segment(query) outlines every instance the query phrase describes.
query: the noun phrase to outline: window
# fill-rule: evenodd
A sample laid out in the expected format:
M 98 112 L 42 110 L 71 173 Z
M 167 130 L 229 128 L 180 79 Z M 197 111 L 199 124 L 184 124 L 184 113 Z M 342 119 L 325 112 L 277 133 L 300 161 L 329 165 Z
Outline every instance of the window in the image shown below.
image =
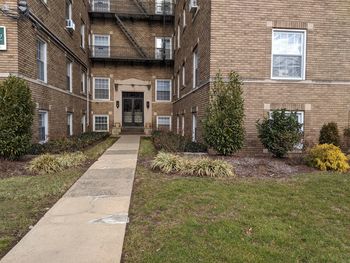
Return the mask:
M 45 82 L 46 84 L 47 80 L 47 44 L 41 40 L 37 40 L 37 63 L 38 75 L 38 79 Z
M 176 121 L 177 125 L 176 128 L 177 126 L 176 130 L 178 135 L 180 132 L 180 118 L 181 117 L 177 116 L 177 123 Z
M 110 0 L 92 0 L 93 2 L 92 7 L 93 5 L 93 11 L 98 12 L 109 12 L 110 10 Z
M 80 31 L 80 47 L 84 49 L 85 47 L 85 24 L 82 20 L 81 24 L 82 22 L 81 26 Z
M 86 94 L 86 73 L 87 72 L 83 71 L 81 73 L 81 92 L 84 94 Z
M 181 38 L 180 25 L 178 25 L 177 34 L 177 45 L 179 49 L 181 46 Z
M 68 136 L 72 136 L 73 134 L 73 113 L 67 113 L 67 134 Z
M 170 132 L 171 128 L 171 117 L 169 116 L 157 116 L 157 129 L 160 130 L 169 130 Z
M 67 61 L 67 66 L 66 64 L 67 69 L 66 78 L 67 84 L 66 82 L 67 88 L 67 90 L 70 92 L 72 92 L 73 88 L 73 84 L 72 73 L 73 63 L 71 61 Z
M 155 42 L 156 48 L 155 53 L 156 59 L 172 59 L 172 38 L 170 37 L 156 37 Z
M 185 117 L 186 116 L 182 115 L 182 136 L 185 136 Z
M 185 87 L 186 85 L 186 75 L 185 64 L 183 64 L 182 69 L 182 86 Z
M 171 15 L 173 12 L 172 0 L 156 0 L 155 3 L 155 13 L 158 14 L 162 14 Z
M 302 111 L 294 111 L 292 112 L 296 114 L 296 117 L 298 121 L 298 123 L 302 125 L 301 130 L 303 133 L 304 131 L 304 112 Z M 302 150 L 304 146 L 303 141 L 303 139 L 301 142 L 296 145 L 295 144 L 295 149 L 298 150 Z M 269 117 L 272 118 L 272 112 L 269 112 Z M 287 111 L 286 114 L 291 114 L 291 111 Z
M 283 79 L 300 80 L 305 79 L 305 56 L 306 40 L 305 42 L 306 31 L 290 30 L 273 30 L 272 51 L 272 79 Z
M 86 132 L 86 116 L 84 113 L 81 119 L 81 132 L 84 133 Z
M 94 115 L 94 131 L 99 132 L 108 132 L 109 130 L 109 115 Z
M 171 80 L 156 80 L 156 101 L 165 101 L 170 102 L 171 100 Z
M 186 26 L 186 11 L 184 8 L 183 13 L 183 28 L 187 27 Z
M 93 38 L 93 56 L 96 57 L 110 57 L 110 36 L 108 35 L 94 35 Z
M 48 112 L 46 111 L 39 111 L 38 115 L 38 119 L 39 137 L 39 143 L 46 143 L 48 139 Z
M 72 1 L 70 0 L 66 0 L 65 11 L 65 16 L 66 20 L 68 20 L 72 19 Z
M 178 74 L 177 77 L 177 97 L 179 100 L 180 96 L 180 74 Z
M 110 98 L 110 80 L 107 78 L 94 78 L 94 99 L 97 100 L 109 100 Z
M 197 117 L 195 113 L 193 113 L 192 116 L 192 142 L 196 142 L 196 138 L 197 124 Z
M 196 48 L 193 53 L 193 88 L 197 88 L 199 84 L 199 62 L 198 49 Z

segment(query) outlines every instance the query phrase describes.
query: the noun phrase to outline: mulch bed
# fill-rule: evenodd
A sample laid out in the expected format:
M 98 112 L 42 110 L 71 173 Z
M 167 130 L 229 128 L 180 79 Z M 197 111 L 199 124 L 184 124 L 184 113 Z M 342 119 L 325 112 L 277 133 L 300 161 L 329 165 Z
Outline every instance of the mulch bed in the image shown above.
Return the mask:
M 284 159 L 279 159 L 271 157 L 228 157 L 223 158 L 234 166 L 236 175 L 240 177 L 259 177 L 280 178 L 287 177 L 293 175 L 307 173 L 315 172 L 316 170 L 307 166 L 302 163 L 301 159 L 297 157 L 293 157 Z
M 0 159 L 0 179 L 2 179 L 17 176 L 27 176 L 32 175 L 25 167 L 33 157 L 34 156 L 26 156 L 21 159 L 16 161 L 10 161 L 8 160 Z

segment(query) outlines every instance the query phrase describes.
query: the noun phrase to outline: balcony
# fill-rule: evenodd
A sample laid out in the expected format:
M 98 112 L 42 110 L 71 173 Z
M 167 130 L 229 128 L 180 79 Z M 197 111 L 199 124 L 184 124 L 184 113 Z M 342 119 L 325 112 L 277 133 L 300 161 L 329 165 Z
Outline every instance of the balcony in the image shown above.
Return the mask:
M 173 64 L 172 49 L 162 48 L 146 47 L 142 47 L 142 54 L 135 49 L 129 46 L 128 47 L 122 46 L 90 46 L 90 57 L 92 61 L 99 62 L 123 62 L 146 63 L 160 63 Z
M 160 20 L 173 21 L 174 17 L 174 11 L 175 7 L 174 0 L 92 0 L 90 6 L 90 15 L 95 18 L 102 17 L 106 18 L 108 17 L 112 17 L 116 14 L 123 19 L 128 17 L 144 19 Z

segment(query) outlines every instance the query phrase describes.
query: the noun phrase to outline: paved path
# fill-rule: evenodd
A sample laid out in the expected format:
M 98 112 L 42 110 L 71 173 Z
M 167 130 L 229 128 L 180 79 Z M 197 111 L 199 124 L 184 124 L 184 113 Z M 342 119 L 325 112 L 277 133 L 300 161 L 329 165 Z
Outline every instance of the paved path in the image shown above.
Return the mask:
M 133 183 L 139 146 L 140 136 L 123 136 L 110 148 L 100 158 L 47 213 L 23 239 L 2 259 L 1 263 L 82 263 L 99 263 L 120 262 Z

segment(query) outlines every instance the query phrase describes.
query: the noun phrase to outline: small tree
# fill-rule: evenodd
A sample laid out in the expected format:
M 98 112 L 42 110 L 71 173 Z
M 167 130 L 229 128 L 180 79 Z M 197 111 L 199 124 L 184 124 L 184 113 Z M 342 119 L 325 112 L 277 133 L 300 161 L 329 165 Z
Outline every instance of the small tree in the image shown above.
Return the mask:
M 244 103 L 242 87 L 242 82 L 239 75 L 234 72 L 230 72 L 228 82 L 224 81 L 220 73 L 217 74 L 214 84 L 214 86 L 210 91 L 210 98 L 209 105 L 207 109 L 207 113 L 203 123 L 204 129 L 204 139 L 207 144 L 221 154 L 226 155 L 232 155 L 243 147 L 244 139 Z
M 258 120 L 257 126 L 259 137 L 263 146 L 267 149 L 276 157 L 281 158 L 285 156 L 288 152 L 293 150 L 300 141 L 302 137 L 302 125 L 298 123 L 296 113 L 287 113 L 285 109 L 273 111 L 270 118 L 266 118 L 260 123 Z
M 338 127 L 336 123 L 332 122 L 331 122 L 327 124 L 324 124 L 320 131 L 319 143 L 322 144 L 332 144 L 336 146 L 340 146 L 340 137 Z
M 33 121 L 34 110 L 35 106 L 31 98 L 31 92 L 25 81 L 19 78 L 11 76 L 4 81 L 4 82 L 0 84 L 0 156 L 10 159 L 15 159 L 25 154 L 29 149 L 31 145 L 31 128 Z

